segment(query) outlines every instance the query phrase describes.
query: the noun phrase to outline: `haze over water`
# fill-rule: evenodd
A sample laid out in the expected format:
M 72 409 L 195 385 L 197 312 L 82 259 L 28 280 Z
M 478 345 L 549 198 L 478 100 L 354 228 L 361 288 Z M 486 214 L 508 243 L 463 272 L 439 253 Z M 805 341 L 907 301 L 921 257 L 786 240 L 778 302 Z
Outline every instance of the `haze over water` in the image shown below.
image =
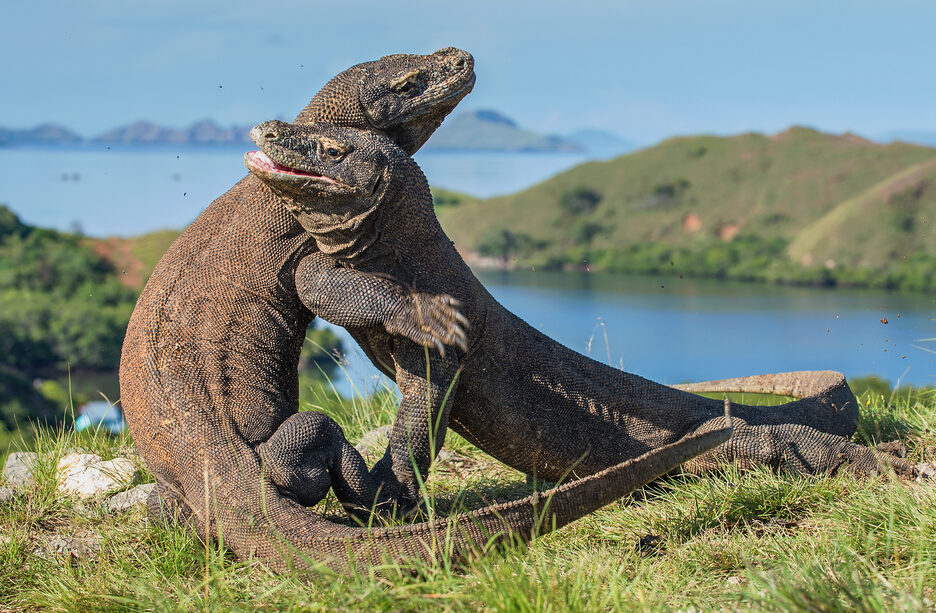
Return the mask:
M 30 147 L 0 148 L 0 204 L 8 204 L 26 223 L 65 230 L 72 228 L 76 221 L 89 236 L 136 235 L 162 228 L 184 228 L 209 204 L 247 174 L 241 158 L 249 146 L 109 146 L 93 144 L 77 147 Z M 518 154 L 504 153 L 420 152 L 415 157 L 432 185 L 485 198 L 520 190 L 590 158 L 583 154 Z
M 936 296 L 865 291 L 831 290 L 669 278 L 656 279 L 587 273 L 526 272 L 482 274 L 482 280 L 498 300 L 537 328 L 571 348 L 650 379 L 671 383 L 789 370 L 828 369 L 844 371 L 849 377 L 877 374 L 891 381 L 922 385 L 936 383 L 936 343 L 936 335 Z M 77 148 L 0 148 L 0 203 L 8 203 L 27 223 L 67 230 L 76 223 L 89 235 L 137 234 L 165 227 L 182 228 L 208 204 L 246 174 L 241 159 L 243 150 L 235 147 L 193 147 L 106 148 L 100 145 Z M 421 152 L 417 157 L 431 184 L 483 196 L 517 191 L 586 159 L 580 155 Z M 338 329 L 349 351 L 351 381 L 340 375 L 335 382 L 340 392 L 349 393 L 353 387 L 371 389 L 376 372 L 343 330 Z

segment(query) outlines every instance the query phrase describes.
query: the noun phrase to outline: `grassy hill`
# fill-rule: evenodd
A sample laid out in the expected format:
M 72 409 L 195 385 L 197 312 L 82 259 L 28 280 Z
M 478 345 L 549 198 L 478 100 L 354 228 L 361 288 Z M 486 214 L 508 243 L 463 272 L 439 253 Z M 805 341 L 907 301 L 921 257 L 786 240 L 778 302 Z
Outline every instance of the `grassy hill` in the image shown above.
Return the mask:
M 831 135 L 798 126 L 774 135 L 748 134 L 731 137 L 700 136 L 670 139 L 656 146 L 608 161 L 585 163 L 517 194 L 483 200 L 440 189 L 433 189 L 437 212 L 444 227 L 472 265 L 673 274 L 804 284 L 867 286 L 936 292 L 936 244 L 932 229 L 936 221 L 936 149 L 903 143 L 878 144 L 850 134 Z M 138 237 L 93 240 L 94 250 L 113 262 L 129 286 L 138 288 L 177 233 L 163 231 Z
M 936 221 L 936 149 L 902 143 L 876 144 L 853 135 L 831 135 L 796 126 L 776 135 L 746 134 L 729 138 L 706 136 L 671 139 L 651 148 L 608 161 L 586 163 L 517 194 L 480 201 L 467 201 L 438 210 L 441 222 L 463 252 L 476 263 L 557 268 L 584 267 L 633 272 L 663 272 L 778 281 L 886 286 L 936 290 L 936 245 L 930 229 Z

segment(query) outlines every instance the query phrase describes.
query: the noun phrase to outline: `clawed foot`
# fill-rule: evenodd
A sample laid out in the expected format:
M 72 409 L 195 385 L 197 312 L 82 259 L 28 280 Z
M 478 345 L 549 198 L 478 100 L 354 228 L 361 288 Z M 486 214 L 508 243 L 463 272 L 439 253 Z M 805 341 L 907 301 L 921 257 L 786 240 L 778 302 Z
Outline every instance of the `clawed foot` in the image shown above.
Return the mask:
M 444 358 L 446 345 L 454 346 L 463 351 L 467 351 L 468 347 L 466 332 L 470 325 L 468 319 L 460 312 L 461 302 L 453 297 L 445 294 L 438 295 L 422 292 L 414 292 L 403 301 L 404 305 L 387 325 L 388 332 L 406 337 L 420 345 L 428 347 L 434 346 Z
M 272 481 L 281 494 L 305 506 L 313 506 L 323 499 L 330 488 L 345 509 L 353 516 L 366 521 L 372 511 L 386 516 L 394 512 L 396 502 L 381 493 L 381 484 L 371 477 L 359 452 L 347 442 L 339 425 L 326 415 L 315 411 L 296 413 L 283 422 L 269 439 L 258 446 L 257 451 L 263 463 L 264 474 Z

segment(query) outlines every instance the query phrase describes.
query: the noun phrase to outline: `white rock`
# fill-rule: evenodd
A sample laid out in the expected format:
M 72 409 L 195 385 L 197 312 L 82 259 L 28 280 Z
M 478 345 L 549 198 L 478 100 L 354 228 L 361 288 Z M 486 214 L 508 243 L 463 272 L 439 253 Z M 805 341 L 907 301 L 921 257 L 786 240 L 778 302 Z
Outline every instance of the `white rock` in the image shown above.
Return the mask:
M 0 487 L 0 504 L 11 502 L 14 498 L 14 489 L 7 487 Z
M 78 454 L 65 455 L 59 462 L 57 468 L 58 490 L 67 494 L 73 494 L 83 498 L 87 498 L 112 492 L 126 486 L 138 475 L 138 471 L 133 462 L 125 458 L 117 458 L 103 462 L 100 457 L 94 454 Z
M 38 463 L 38 454 L 33 452 L 13 452 L 8 457 L 3 470 L 3 477 L 6 482 L 13 486 L 29 487 L 35 483 L 35 469 Z
M 921 463 L 916 465 L 917 481 L 932 481 L 936 480 L 936 463 Z
M 151 491 L 156 487 L 156 483 L 149 483 L 139 485 L 123 492 L 118 493 L 112 496 L 107 500 L 106 505 L 107 509 L 111 512 L 120 512 L 131 508 L 137 505 L 145 506 L 148 497 Z
M 392 425 L 382 425 L 364 434 L 355 447 L 361 454 L 366 463 L 370 464 L 382 457 L 385 449 L 389 443 L 390 435 L 392 431 Z
M 383 451 L 389 442 L 390 435 L 392 431 L 392 425 L 389 424 L 380 426 L 364 434 L 355 447 L 360 452 L 378 450 Z
M 62 561 L 71 564 L 82 560 L 94 562 L 98 560 L 101 543 L 101 539 L 97 537 L 73 537 L 54 535 L 45 542 L 37 545 L 32 551 L 33 555 L 52 561 Z

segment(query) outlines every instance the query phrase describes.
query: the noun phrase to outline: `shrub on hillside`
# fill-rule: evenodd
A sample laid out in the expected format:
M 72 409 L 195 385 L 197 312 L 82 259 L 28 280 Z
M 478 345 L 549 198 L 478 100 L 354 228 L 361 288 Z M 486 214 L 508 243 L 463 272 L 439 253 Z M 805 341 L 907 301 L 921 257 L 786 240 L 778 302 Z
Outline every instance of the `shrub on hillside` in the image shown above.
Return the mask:
M 562 194 L 559 203 L 562 210 L 565 214 L 576 215 L 591 213 L 598 205 L 602 199 L 601 193 L 591 188 L 583 186 L 578 186 Z
M 492 228 L 484 235 L 475 248 L 481 255 L 500 258 L 506 260 L 515 256 L 524 256 L 545 246 L 544 241 L 537 241 L 528 234 L 510 231 L 504 228 Z
M 569 232 L 572 239 L 573 243 L 577 245 L 590 244 L 595 237 L 609 230 L 602 224 L 584 219 L 577 219 L 572 225 Z

